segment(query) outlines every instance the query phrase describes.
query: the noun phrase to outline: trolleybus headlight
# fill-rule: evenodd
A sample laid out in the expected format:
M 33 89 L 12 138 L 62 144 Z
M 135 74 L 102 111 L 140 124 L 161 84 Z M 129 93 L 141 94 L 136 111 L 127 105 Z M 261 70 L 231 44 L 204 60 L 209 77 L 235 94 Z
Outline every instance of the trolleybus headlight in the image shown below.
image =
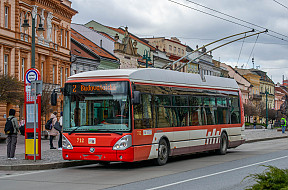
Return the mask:
M 124 150 L 132 146 L 132 139 L 131 135 L 127 135 L 123 137 L 117 141 L 113 147 L 113 150 Z
M 62 148 L 65 149 L 73 149 L 73 146 L 72 145 L 67 138 L 63 135 L 62 144 Z

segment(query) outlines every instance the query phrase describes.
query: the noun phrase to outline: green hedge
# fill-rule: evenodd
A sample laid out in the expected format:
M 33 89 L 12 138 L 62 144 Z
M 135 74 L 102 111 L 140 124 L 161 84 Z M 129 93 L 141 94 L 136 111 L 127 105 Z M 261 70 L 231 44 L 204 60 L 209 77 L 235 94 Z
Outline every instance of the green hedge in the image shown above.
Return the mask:
M 276 167 L 272 166 L 263 166 L 268 168 L 262 173 L 260 174 L 252 174 L 244 178 L 244 179 L 249 178 L 255 181 L 257 183 L 247 188 L 246 190 L 288 190 L 288 169 L 280 169 Z

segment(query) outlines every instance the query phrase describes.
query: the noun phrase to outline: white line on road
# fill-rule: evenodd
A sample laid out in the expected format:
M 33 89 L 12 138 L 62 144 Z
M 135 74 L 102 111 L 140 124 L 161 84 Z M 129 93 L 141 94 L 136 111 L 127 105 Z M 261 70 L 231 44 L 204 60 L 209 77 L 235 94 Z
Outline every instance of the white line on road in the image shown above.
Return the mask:
M 3 176 L 0 176 L 0 179 L 8 178 L 21 176 L 25 175 L 36 174 L 45 172 L 47 170 L 43 170 L 39 171 L 31 172 L 19 174 L 15 174 Z
M 163 188 L 179 184 L 200 179 L 221 174 L 233 171 L 238 170 L 249 167 L 262 164 L 273 161 L 283 159 L 288 157 L 288 156 L 284 156 L 282 157 L 281 157 L 273 159 L 260 162 L 244 166 L 235 168 L 228 170 L 223 171 L 215 173 L 202 176 L 198 177 L 185 180 L 169 184 L 165 185 L 152 188 L 148 189 L 145 190 L 154 190 Z

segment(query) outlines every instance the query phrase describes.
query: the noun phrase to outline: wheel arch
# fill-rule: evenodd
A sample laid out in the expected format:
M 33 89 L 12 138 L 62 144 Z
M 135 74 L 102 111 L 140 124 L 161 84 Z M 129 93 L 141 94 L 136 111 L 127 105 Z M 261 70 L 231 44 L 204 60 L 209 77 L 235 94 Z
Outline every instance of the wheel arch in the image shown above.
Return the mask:
M 167 143 L 169 154 L 168 152 L 169 157 L 171 153 L 171 147 L 169 139 L 166 135 L 164 135 L 159 139 L 158 144 L 159 144 L 161 140 L 165 140 Z

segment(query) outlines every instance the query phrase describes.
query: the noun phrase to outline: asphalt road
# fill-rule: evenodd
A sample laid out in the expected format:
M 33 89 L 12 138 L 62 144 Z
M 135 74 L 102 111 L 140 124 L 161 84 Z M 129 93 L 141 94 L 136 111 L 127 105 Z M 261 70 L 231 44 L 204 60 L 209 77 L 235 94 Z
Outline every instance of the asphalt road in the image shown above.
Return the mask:
M 245 144 L 235 149 L 232 149 L 224 156 L 205 153 L 178 157 L 169 160 L 168 164 L 160 167 L 153 166 L 152 162 L 124 163 L 114 163 L 109 166 L 99 166 L 98 164 L 86 166 L 82 166 L 70 168 L 27 172 L 11 171 L 0 171 L 0 184 L 1 190 L 28 189 L 34 189 L 49 190 L 53 189 L 68 190 L 81 189 L 85 190 L 94 189 L 121 189 L 125 190 L 134 189 L 140 190 L 145 189 L 195 189 L 199 190 L 236 189 L 234 190 L 243 189 L 254 182 L 247 179 L 243 180 L 249 174 L 261 172 L 266 168 L 260 165 L 272 165 L 281 168 L 288 168 L 288 139 L 283 139 Z

